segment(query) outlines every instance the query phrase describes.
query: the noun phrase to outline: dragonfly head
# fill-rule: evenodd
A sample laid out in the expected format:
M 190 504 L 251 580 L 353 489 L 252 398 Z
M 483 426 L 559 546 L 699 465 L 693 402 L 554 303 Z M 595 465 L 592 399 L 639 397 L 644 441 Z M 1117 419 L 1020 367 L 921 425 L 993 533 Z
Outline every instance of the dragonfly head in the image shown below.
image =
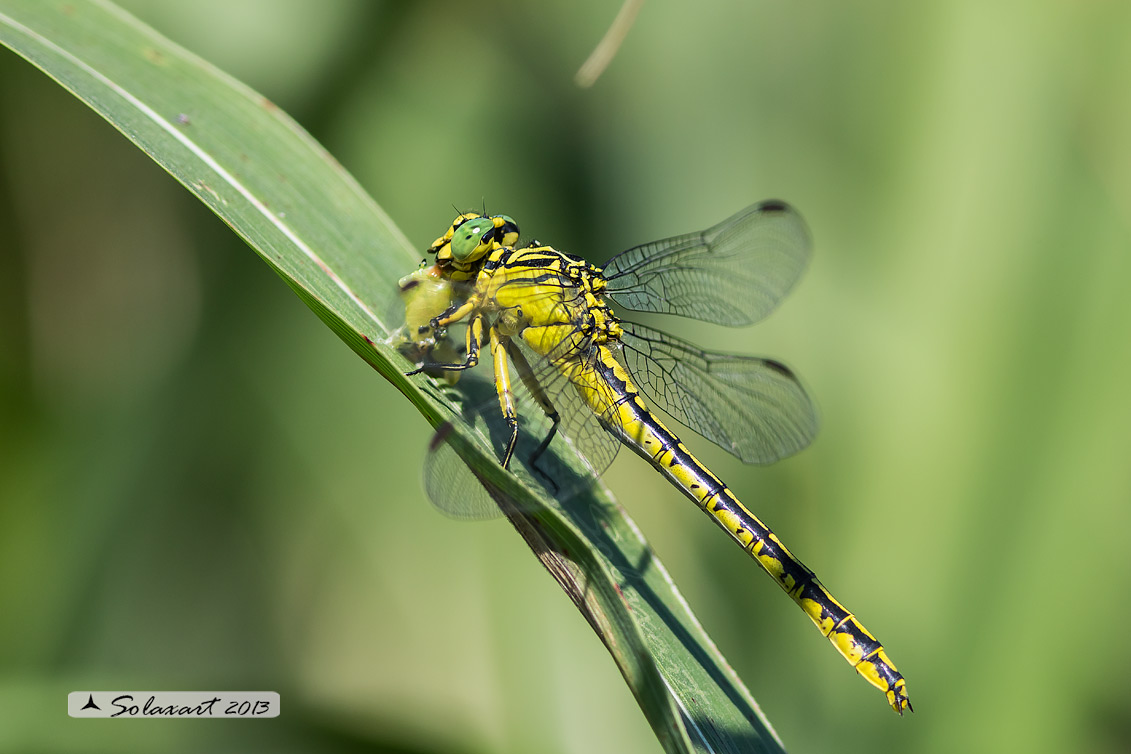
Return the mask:
M 496 249 L 513 245 L 519 238 L 519 229 L 513 219 L 506 215 L 484 216 L 477 213 L 464 213 L 457 217 L 445 235 L 435 240 L 427 253 L 436 254 L 438 263 L 464 269 L 483 258 Z

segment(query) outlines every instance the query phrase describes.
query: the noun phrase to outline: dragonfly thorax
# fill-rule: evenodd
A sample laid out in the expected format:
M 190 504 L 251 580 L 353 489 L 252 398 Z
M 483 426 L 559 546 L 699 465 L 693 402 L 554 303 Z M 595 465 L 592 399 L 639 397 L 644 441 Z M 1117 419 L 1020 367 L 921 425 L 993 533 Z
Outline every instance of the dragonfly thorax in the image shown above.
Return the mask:
M 484 308 L 493 309 L 501 332 L 509 337 L 519 336 L 537 352 L 552 358 L 561 353 L 578 353 L 589 348 L 618 341 L 622 334 L 620 324 L 604 297 L 605 283 L 598 270 L 581 259 L 546 246 L 533 246 L 519 249 L 507 248 L 485 264 L 481 279 Z
M 622 333 L 619 320 L 615 315 L 604 297 L 605 281 L 599 274 L 593 274 L 596 269 L 584 262 L 584 268 L 578 281 L 584 298 L 587 320 L 582 326 L 584 334 L 593 339 L 594 344 L 602 345 L 620 340 Z

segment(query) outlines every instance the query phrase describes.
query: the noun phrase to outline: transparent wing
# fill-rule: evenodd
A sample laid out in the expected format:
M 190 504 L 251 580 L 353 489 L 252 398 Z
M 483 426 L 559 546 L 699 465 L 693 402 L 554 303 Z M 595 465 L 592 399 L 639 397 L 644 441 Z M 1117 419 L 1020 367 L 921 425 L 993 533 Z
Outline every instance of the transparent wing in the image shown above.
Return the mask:
M 673 237 L 628 249 L 612 259 L 603 269 L 609 293 L 619 306 L 636 311 L 674 314 L 729 326 L 751 325 L 771 312 L 800 278 L 811 255 L 811 240 L 804 222 L 793 208 L 781 201 L 767 201 L 748 207 L 706 231 Z
M 747 463 L 767 464 L 796 453 L 811 443 L 818 425 L 814 405 L 791 370 L 774 360 L 704 351 L 665 333 L 632 322 L 622 322 L 624 330 L 622 354 L 627 367 L 645 395 L 674 418 Z
M 432 504 L 449 517 L 466 520 L 485 520 L 503 516 L 502 511 L 490 494 L 449 443 L 449 439 L 454 429 L 450 422 L 440 426 L 431 440 L 428 453 L 425 460 L 423 477 L 425 490 Z

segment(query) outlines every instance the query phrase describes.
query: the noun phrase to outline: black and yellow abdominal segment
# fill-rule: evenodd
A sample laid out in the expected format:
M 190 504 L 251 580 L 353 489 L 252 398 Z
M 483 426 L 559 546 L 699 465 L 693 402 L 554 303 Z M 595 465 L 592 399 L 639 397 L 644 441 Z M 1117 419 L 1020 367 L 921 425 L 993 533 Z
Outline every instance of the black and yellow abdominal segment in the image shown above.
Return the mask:
M 574 383 L 593 409 L 602 412 L 602 421 L 622 442 L 648 461 L 682 492 L 708 514 L 742 546 L 802 609 L 822 633 L 857 671 L 886 694 L 889 702 L 898 713 L 911 708 L 905 689 L 905 681 L 887 657 L 881 644 L 820 583 L 813 572 L 794 556 L 768 527 L 746 508 L 723 482 L 698 461 L 676 436 L 650 411 L 627 373 L 607 347 L 600 347 L 585 378 Z M 608 399 L 609 394 L 619 396 L 614 405 Z
M 865 679 L 884 692 L 893 708 L 902 715 L 904 708 L 911 709 L 903 678 L 887 657 L 882 645 L 823 586 L 812 571 L 793 555 L 771 530 L 743 505 L 726 485 L 697 460 L 670 430 L 649 411 L 630 380 L 606 348 L 597 371 L 602 381 L 618 385 L 620 392 L 631 397 L 618 405 L 615 415 L 605 417 L 624 443 L 655 466 L 663 475 L 731 535 L 802 609 L 842 655 Z
M 431 297 L 424 302 L 404 292 L 411 326 L 406 351 L 423 356 L 421 369 L 461 371 L 477 364 L 481 347 L 490 347 L 499 410 L 506 421 L 499 456 L 505 467 L 514 453 L 524 415 L 516 402 L 517 377 L 546 421 L 545 437 L 523 461 L 534 465 L 556 435 L 563 434 L 585 454 L 594 473 L 602 473 L 622 443 L 644 458 L 729 534 L 789 595 L 852 666 L 883 693 L 895 711 L 911 710 L 904 680 L 873 635 L 829 593 L 812 572 L 651 412 L 645 397 L 679 421 L 748 463 L 771 463 L 808 446 L 818 425 L 812 403 L 792 371 L 776 360 L 709 352 L 657 330 L 617 318 L 609 301 L 631 309 L 686 316 L 727 325 L 749 324 L 769 314 L 795 283 L 806 265 L 811 244 L 802 220 L 787 204 L 774 201 L 752 206 L 708 230 L 635 247 L 617 256 L 602 271 L 580 258 L 540 244 L 517 249 L 518 228 L 510 217 L 462 214 L 430 248 L 437 262 L 405 280 L 430 280 L 438 274 L 448 287 L 419 287 Z M 475 495 L 452 483 L 442 464 L 430 464 L 444 479 L 426 485 L 438 505 L 446 510 Z M 462 360 L 443 355 L 456 352 L 446 335 L 449 326 L 468 323 Z M 423 324 L 421 311 L 434 301 L 432 318 Z

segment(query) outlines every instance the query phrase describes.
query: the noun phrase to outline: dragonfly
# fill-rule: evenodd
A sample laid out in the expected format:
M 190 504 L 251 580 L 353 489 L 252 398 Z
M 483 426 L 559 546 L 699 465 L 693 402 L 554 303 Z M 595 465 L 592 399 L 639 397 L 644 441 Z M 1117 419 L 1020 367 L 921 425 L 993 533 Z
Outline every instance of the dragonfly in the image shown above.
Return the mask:
M 622 444 L 643 458 L 720 526 L 772 577 L 861 676 L 884 693 L 895 712 L 913 711 L 904 680 L 881 644 L 740 500 L 649 408 L 649 400 L 679 422 L 748 463 L 768 464 L 804 449 L 817 431 L 814 405 L 791 369 L 775 359 L 708 351 L 654 328 L 618 318 L 611 305 L 637 312 L 681 316 L 727 326 L 751 325 L 771 313 L 800 278 L 811 256 L 811 238 L 802 217 L 786 202 L 771 200 L 752 205 L 708 229 L 633 247 L 613 257 L 603 268 L 537 241 L 519 247 L 519 228 L 510 216 L 471 212 L 459 214 L 445 233 L 434 241 L 421 268 L 399 282 L 405 302 L 409 352 L 420 364 L 414 371 L 453 379 L 488 355 L 494 368 L 494 386 L 503 424 L 500 464 L 507 469 L 519 444 L 521 403 L 515 375 L 550 426 L 527 460 L 535 469 L 554 437 L 562 432 L 582 451 L 594 475 L 602 474 Z M 426 464 L 426 487 L 437 506 L 448 509 L 467 492 L 452 489 L 450 460 L 432 451 Z M 466 324 L 463 349 L 454 348 L 447 329 Z M 443 446 L 442 426 L 432 450 Z

